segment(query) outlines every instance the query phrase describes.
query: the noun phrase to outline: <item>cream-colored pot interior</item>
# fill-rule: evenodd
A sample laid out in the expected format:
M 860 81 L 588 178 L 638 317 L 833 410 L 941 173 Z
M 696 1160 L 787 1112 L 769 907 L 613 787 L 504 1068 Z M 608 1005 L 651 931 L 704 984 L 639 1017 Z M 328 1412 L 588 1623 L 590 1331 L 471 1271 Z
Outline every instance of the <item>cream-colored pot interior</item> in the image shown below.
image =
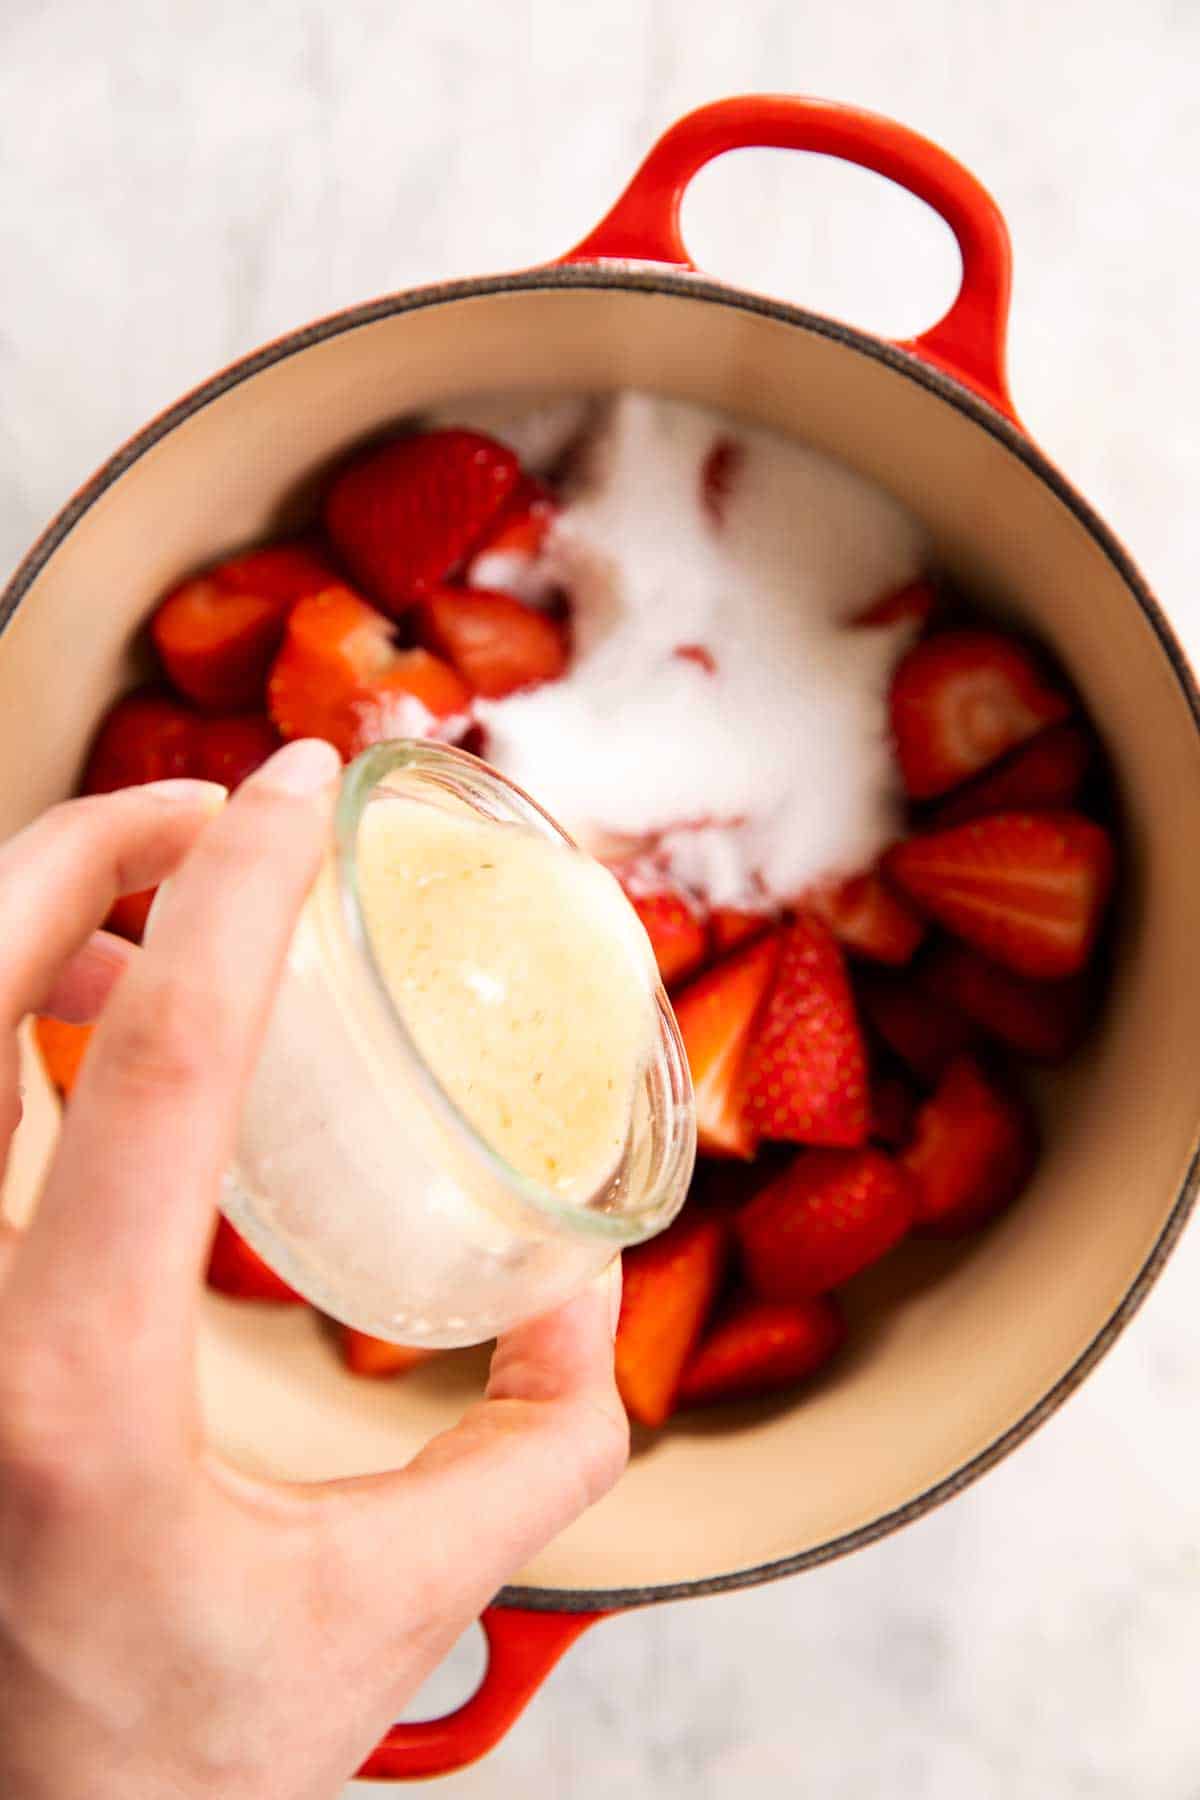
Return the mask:
M 577 273 L 449 293 L 265 357 L 166 430 L 89 503 L 35 576 L 0 641 L 4 835 L 71 789 L 99 713 L 128 676 L 130 643 L 157 594 L 186 570 L 268 532 L 301 501 L 314 473 L 352 441 L 426 402 L 489 389 L 648 387 L 739 412 L 832 451 L 892 490 L 932 528 L 940 563 L 1049 641 L 1085 694 L 1115 757 L 1127 822 L 1129 861 L 1115 990 L 1104 1030 L 1085 1058 L 1046 1089 L 1047 1150 L 1033 1191 L 968 1253 L 919 1250 L 887 1274 L 888 1303 L 863 1295 L 866 1322 L 837 1372 L 806 1399 L 683 1423 L 640 1450 L 617 1491 L 545 1552 L 521 1579 L 543 1589 L 599 1592 L 704 1582 L 811 1553 L 912 1505 L 1023 1425 L 1104 1332 L 1181 1216 L 1200 1112 L 1194 1020 L 1200 1015 L 1200 946 L 1193 886 L 1200 859 L 1200 741 L 1181 675 L 1113 558 L 1073 508 L 998 432 L 918 379 L 842 337 L 683 279 Z M 207 1299 L 199 1369 L 213 1436 L 234 1459 L 304 1478 L 397 1463 L 463 1403 L 472 1375 L 433 1368 L 396 1385 L 371 1385 L 344 1375 L 313 1318 Z M 24 1205 L 52 1127 L 53 1109 L 34 1083 L 8 1201 Z

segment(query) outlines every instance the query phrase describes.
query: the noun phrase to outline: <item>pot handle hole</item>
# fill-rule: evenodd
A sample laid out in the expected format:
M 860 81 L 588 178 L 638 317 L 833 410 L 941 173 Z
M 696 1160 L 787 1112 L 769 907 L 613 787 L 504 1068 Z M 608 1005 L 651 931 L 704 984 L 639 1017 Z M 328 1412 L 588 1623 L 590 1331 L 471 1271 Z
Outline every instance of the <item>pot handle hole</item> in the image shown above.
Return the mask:
M 1006 377 L 1006 339 L 1011 277 L 1011 244 L 1003 217 L 985 188 L 942 148 L 899 123 L 867 111 L 819 99 L 786 95 L 751 95 L 714 102 L 683 117 L 658 140 L 612 208 L 589 235 L 560 261 L 565 264 L 610 260 L 655 262 L 694 271 L 680 228 L 681 203 L 691 179 L 711 160 L 734 149 L 760 147 L 806 150 L 841 158 L 887 177 L 932 207 L 953 231 L 962 257 L 960 290 L 945 315 L 921 336 L 902 341 L 898 346 L 964 383 L 1016 423 Z
M 607 1615 L 603 1613 L 558 1613 L 497 1606 L 486 1609 L 480 1620 L 487 1642 L 488 1662 L 478 1690 L 454 1712 L 438 1719 L 394 1725 L 358 1773 L 360 1779 L 403 1780 L 439 1776 L 464 1768 L 489 1752 L 509 1730 L 565 1651 L 591 1625 Z

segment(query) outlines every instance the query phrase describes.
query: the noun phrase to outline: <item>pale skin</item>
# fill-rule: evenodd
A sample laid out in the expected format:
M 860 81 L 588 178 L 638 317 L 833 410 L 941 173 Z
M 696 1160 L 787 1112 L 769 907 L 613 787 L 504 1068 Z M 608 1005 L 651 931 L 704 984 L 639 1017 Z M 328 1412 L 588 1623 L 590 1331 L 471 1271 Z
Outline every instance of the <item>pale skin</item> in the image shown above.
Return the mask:
M 206 783 L 168 783 L 60 805 L 0 849 L 0 1165 L 20 1116 L 17 1025 L 32 1010 L 100 1021 L 33 1221 L 23 1235 L 0 1224 L 0 1792 L 9 1800 L 54 1800 L 86 1791 L 89 1800 L 331 1800 L 456 1638 L 519 1566 L 615 1482 L 627 1455 L 627 1425 L 613 1382 L 612 1336 L 620 1291 L 617 1272 L 553 1315 L 509 1333 L 495 1350 L 486 1397 L 401 1471 L 303 1488 L 248 1478 L 206 1447 L 194 1399 L 193 1338 L 218 1182 L 285 948 L 327 834 L 337 763 L 328 747 L 308 740 L 283 749 L 219 811 Z M 152 885 L 173 874 L 150 947 L 134 952 L 96 930 L 116 895 Z

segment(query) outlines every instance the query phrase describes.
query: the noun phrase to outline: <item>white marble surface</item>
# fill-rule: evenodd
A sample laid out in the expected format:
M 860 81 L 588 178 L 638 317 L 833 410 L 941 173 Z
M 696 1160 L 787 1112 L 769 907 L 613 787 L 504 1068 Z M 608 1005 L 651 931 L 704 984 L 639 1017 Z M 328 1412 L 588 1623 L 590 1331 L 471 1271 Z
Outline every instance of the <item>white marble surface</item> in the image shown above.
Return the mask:
M 827 93 L 891 112 L 944 141 L 985 178 L 1009 215 L 1018 255 L 1012 351 L 1013 386 L 1028 425 L 1128 540 L 1185 634 L 1200 646 L 1200 443 L 1195 322 L 1200 11 L 1194 0 L 916 0 L 835 6 L 804 0 L 439 1 L 429 8 L 378 0 L 169 0 L 0 0 L 0 562 L 7 568 L 74 485 L 132 428 L 218 364 L 304 318 L 402 284 L 531 262 L 566 247 L 596 218 L 655 131 L 700 99 L 755 86 Z M 1195 1422 L 1200 1405 L 1200 1235 L 1194 1230 L 1135 1326 L 1084 1390 L 1032 1444 L 951 1507 L 870 1552 L 789 1584 L 615 1620 L 585 1638 L 500 1752 L 444 1788 L 469 1800 L 529 1791 L 582 1800 L 622 1793 L 685 1800 L 819 1793 L 837 1800 L 1041 1800 L 1194 1800 L 1200 1793 L 1200 1459 Z M 937 230 L 870 180 L 775 156 L 709 172 L 688 214 L 695 246 L 715 270 L 881 327 L 917 328 L 948 289 L 954 265 Z

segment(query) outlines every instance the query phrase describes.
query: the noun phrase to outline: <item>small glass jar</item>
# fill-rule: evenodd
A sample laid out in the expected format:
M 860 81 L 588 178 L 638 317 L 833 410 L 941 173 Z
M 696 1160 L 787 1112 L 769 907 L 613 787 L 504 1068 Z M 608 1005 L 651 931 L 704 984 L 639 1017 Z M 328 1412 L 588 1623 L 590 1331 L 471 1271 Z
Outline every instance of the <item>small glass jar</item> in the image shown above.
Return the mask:
M 241 1234 L 290 1285 L 326 1313 L 369 1333 L 406 1344 L 445 1347 L 481 1342 L 579 1292 L 620 1250 L 660 1232 L 683 1205 L 694 1162 L 696 1134 L 691 1080 L 675 1020 L 661 986 L 655 996 L 658 1030 L 635 1096 L 626 1151 L 610 1180 L 585 1204 L 570 1204 L 509 1166 L 463 1116 L 423 1058 L 381 975 L 359 896 L 357 861 L 360 830 L 367 808 L 399 795 L 461 807 L 491 821 L 522 824 L 570 846 L 571 840 L 530 798 L 478 759 L 454 748 L 405 740 L 372 747 L 345 770 L 336 806 L 331 847 L 299 921 L 244 1110 L 221 1206 Z

